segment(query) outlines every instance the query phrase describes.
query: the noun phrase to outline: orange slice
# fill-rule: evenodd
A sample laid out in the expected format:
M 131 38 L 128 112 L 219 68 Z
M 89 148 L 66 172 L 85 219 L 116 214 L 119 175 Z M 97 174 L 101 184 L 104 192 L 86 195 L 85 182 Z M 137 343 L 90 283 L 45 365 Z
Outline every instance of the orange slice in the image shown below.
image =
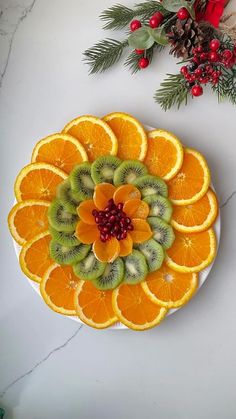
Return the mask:
M 109 200 L 114 197 L 113 196 L 113 195 L 116 189 L 112 184 L 106 183 L 102 183 L 95 186 L 95 187 L 93 199 L 94 199 L 94 203 L 100 210 L 104 210 L 104 209 L 107 205 Z
M 169 132 L 159 129 L 157 129 L 152 131 L 148 132 L 148 148 L 146 156 L 144 162 L 148 169 L 151 174 L 153 175 L 162 177 L 165 180 L 170 180 L 177 174 L 181 167 L 183 162 L 183 149 L 182 145 L 176 136 Z
M 141 199 L 141 194 L 139 190 L 137 188 L 130 184 L 126 184 L 128 185 L 123 185 L 117 188 L 115 192 L 113 197 L 115 204 L 121 203 L 125 203 L 127 201 L 131 199 Z
M 47 214 L 50 203 L 48 201 L 32 200 L 28 200 L 16 204 L 11 210 L 8 217 L 8 223 L 10 231 L 14 239 L 18 244 L 22 245 L 33 238 L 35 236 L 47 230 L 48 230 L 48 219 Z
M 112 306 L 112 291 L 106 290 L 107 291 L 102 291 L 98 289 L 93 285 L 91 281 L 80 281 L 75 294 L 75 306 L 76 312 L 79 318 L 85 323 L 90 326 L 95 328 L 100 329 L 106 328 L 113 324 L 117 321 L 117 317 L 114 313 Z
M 172 218 L 171 223 L 173 227 L 177 230 L 181 232 L 185 232 L 190 233 L 195 232 L 200 232 L 205 230 L 209 228 L 214 222 L 217 216 L 218 212 L 218 205 L 216 196 L 214 192 L 209 189 L 207 193 L 198 201 L 195 203 L 183 206 L 174 206 Z
M 196 290 L 198 283 L 198 275 L 195 273 L 182 273 L 174 271 L 166 265 L 164 263 L 158 271 L 152 272 L 148 274 L 145 281 L 141 283 L 143 289 L 147 296 L 155 303 L 161 306 L 163 306 L 169 309 L 179 307 L 187 303 L 191 298 Z
M 77 118 L 73 120 L 66 125 L 63 130 L 64 133 L 67 133 L 78 139 L 83 146 L 86 151 L 90 161 L 93 161 L 100 156 L 109 155 L 116 155 L 118 146 L 116 137 L 114 133 L 107 123 L 100 119 L 94 116 L 86 115 Z
M 40 282 L 42 278 L 46 271 L 49 267 L 54 261 L 50 258 L 49 249 L 49 244 L 51 240 L 51 236 L 48 231 L 38 235 L 24 245 L 21 250 L 19 257 L 19 260 L 22 271 L 31 279 L 37 282 Z
M 115 313 L 120 321 L 128 327 L 135 330 L 142 330 L 149 329 L 153 327 L 158 325 L 165 316 L 167 312 L 166 308 L 159 306 L 151 301 L 147 296 L 143 290 L 142 286 L 139 284 L 133 285 L 123 284 L 117 288 L 113 291 L 112 302 L 113 308 Z
M 99 261 L 104 262 L 113 262 L 119 255 L 120 249 L 120 245 L 118 240 L 114 237 L 112 237 L 112 238 L 105 242 L 101 242 L 100 238 L 95 241 L 93 245 L 93 252 L 95 256 Z
M 107 115 L 102 119 L 111 127 L 117 138 L 118 142 L 118 157 L 125 160 L 130 159 L 136 159 L 142 161 L 145 157 L 147 150 L 147 136 L 145 131 L 143 127 L 139 121 L 132 116 L 124 113 L 115 112 Z
M 133 218 L 137 218 L 146 219 L 149 213 L 149 207 L 147 203 L 138 199 L 131 199 L 133 200 L 126 201 L 124 205 L 123 210 L 127 215 L 128 217 Z
M 15 190 L 15 196 L 18 201 L 22 201 L 30 199 L 40 199 L 50 201 L 56 196 L 56 191 L 57 187 L 61 182 L 67 178 L 67 174 L 60 169 L 50 164 L 46 163 L 33 163 L 26 166 L 21 170 L 16 179 L 14 188 Z
M 210 172 L 206 161 L 204 157 L 198 152 L 194 150 L 188 148 L 184 150 L 184 158 L 183 163 L 181 169 L 177 175 L 172 179 L 168 183 L 169 197 L 175 205 L 186 205 L 191 204 L 197 201 L 206 193 L 208 188 L 210 184 Z
M 59 313 L 66 315 L 76 315 L 75 307 L 74 306 L 75 292 L 77 288 L 80 281 L 78 277 L 74 274 L 71 266 L 61 266 L 55 263 L 53 263 L 45 273 L 42 280 L 40 284 L 40 291 L 43 298 L 47 305 L 53 310 Z
M 120 246 L 119 256 L 125 256 L 129 255 L 132 251 L 133 247 L 133 241 L 129 233 L 128 233 L 126 238 L 122 240 L 119 242 Z
M 150 226 L 145 220 L 141 219 L 132 219 L 132 224 L 134 229 L 131 232 L 130 230 L 130 235 L 134 243 L 141 243 L 151 238 L 153 234 L 152 230 L 151 230 Z
M 216 254 L 216 238 L 213 229 L 208 230 L 197 234 L 192 233 L 188 234 L 175 231 L 175 240 L 171 248 L 166 251 L 167 255 L 166 260 L 167 265 L 174 270 L 181 272 L 199 272 L 207 266 L 212 262 Z
M 92 243 L 100 237 L 100 233 L 98 229 L 97 225 L 90 225 L 82 221 L 79 221 L 76 227 L 75 235 L 78 239 L 80 241 L 85 244 L 90 244 Z
M 39 141 L 36 145 L 33 150 L 31 162 L 46 162 L 58 167 L 69 174 L 75 165 L 83 162 L 88 160 L 87 154 L 85 150 L 78 140 L 71 136 L 66 134 L 57 133 L 49 136 Z

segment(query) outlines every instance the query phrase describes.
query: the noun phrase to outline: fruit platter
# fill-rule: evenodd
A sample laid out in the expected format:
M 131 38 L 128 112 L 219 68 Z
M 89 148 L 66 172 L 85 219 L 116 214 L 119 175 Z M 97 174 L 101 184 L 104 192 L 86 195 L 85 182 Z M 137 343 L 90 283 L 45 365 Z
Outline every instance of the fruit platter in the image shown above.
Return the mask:
M 89 115 L 81 116 L 68 123 L 62 131 L 38 141 L 33 150 L 30 164 L 26 165 L 17 176 L 14 187 L 16 202 L 9 214 L 8 220 L 9 228 L 15 243 L 21 269 L 50 308 L 54 311 L 97 329 L 112 328 L 129 328 L 135 330 L 145 330 L 159 325 L 164 318 L 187 303 L 203 283 L 211 268 L 217 252 L 220 232 L 220 220 L 216 194 L 211 183 L 210 170 L 204 157 L 196 150 L 185 147 L 175 135 L 162 129 L 149 129 L 132 116 L 124 113 L 115 112 L 100 118 Z

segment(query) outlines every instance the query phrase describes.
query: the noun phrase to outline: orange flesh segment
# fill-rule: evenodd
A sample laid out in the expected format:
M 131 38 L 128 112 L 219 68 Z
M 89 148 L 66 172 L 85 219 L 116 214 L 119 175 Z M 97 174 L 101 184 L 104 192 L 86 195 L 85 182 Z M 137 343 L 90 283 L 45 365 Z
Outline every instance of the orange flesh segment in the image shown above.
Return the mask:
M 89 200 L 81 202 L 77 210 L 79 216 L 82 221 L 90 225 L 94 225 L 96 224 L 94 216 L 93 217 L 92 211 L 97 209 L 95 205 L 93 200 Z
M 115 194 L 116 189 L 112 184 L 106 183 L 102 183 L 95 186 L 95 187 L 93 199 L 94 199 L 94 203 L 98 209 L 103 210 L 107 206 L 109 199 L 112 199 L 113 197 L 114 192 Z
M 127 232 L 127 237 L 119 242 L 120 246 L 120 249 L 119 256 L 125 256 L 129 255 L 132 251 L 133 245 L 133 241 L 130 234 L 128 233 Z
M 78 239 L 80 241 L 85 244 L 90 244 L 92 243 L 100 237 L 100 234 L 98 229 L 96 225 L 90 225 L 81 221 L 79 221 L 76 227 L 75 235 Z
M 141 199 L 141 194 L 139 190 L 137 188 L 130 184 L 126 184 L 128 185 L 123 185 L 117 188 L 114 194 L 113 198 L 116 205 L 119 203 L 124 203 L 129 200 L 134 199 Z
M 141 219 L 132 219 L 132 224 L 134 228 L 134 230 L 132 231 L 130 231 L 130 235 L 134 243 L 141 243 L 151 238 L 153 234 L 151 229 L 149 225 L 145 220 Z
M 103 242 L 99 239 L 96 240 L 93 245 L 93 251 L 97 259 L 101 261 L 102 262 L 111 262 L 115 260 L 119 255 L 120 247 L 119 241 L 114 237 L 113 237 L 105 242 Z
M 138 199 L 131 199 L 133 200 L 126 201 L 124 205 L 123 210 L 127 215 L 128 217 L 133 218 L 137 218 L 146 219 L 149 213 L 149 207 L 147 203 Z

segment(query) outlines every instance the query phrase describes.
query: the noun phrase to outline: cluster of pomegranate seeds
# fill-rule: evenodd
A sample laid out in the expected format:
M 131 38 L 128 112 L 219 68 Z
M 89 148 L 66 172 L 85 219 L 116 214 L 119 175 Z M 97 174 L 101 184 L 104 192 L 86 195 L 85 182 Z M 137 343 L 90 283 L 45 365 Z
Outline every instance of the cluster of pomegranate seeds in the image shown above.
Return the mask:
M 127 236 L 128 231 L 133 231 L 133 226 L 130 219 L 123 210 L 123 203 L 119 203 L 116 205 L 112 199 L 110 199 L 105 209 L 102 211 L 93 210 L 92 213 L 95 219 L 96 224 L 97 224 L 100 231 L 100 241 L 105 242 L 114 236 L 118 241 L 125 239 Z

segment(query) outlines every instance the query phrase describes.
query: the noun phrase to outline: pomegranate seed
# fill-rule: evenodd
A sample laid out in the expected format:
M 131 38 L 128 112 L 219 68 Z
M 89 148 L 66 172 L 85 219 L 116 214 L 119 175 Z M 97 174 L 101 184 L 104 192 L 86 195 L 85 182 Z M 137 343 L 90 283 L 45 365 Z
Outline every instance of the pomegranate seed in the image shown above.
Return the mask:
M 95 208 L 92 212 L 92 214 L 95 218 L 98 214 L 98 212 Z
M 134 228 L 132 224 L 129 224 L 127 227 L 128 230 L 132 231 Z
M 117 208 L 119 209 L 117 210 L 122 210 L 123 208 L 123 203 L 118 203 Z

